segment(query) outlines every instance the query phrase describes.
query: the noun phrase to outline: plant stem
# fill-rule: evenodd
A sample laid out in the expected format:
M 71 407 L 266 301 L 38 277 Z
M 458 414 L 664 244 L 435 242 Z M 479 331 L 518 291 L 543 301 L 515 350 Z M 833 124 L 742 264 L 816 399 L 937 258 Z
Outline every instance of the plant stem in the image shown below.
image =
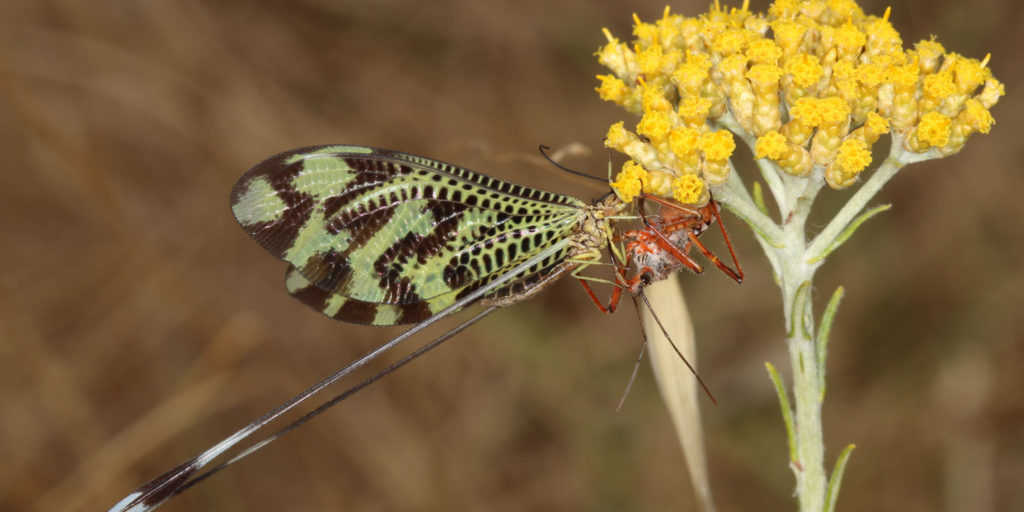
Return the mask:
M 807 252 L 809 259 L 814 259 L 829 247 L 831 243 L 860 212 L 865 206 L 869 200 L 873 198 L 884 184 L 890 180 L 903 165 L 897 157 L 892 152 L 873 174 L 864 183 L 813 241 Z M 894 142 L 894 148 L 898 146 Z
M 787 339 L 793 372 L 793 389 L 796 412 L 795 417 L 796 454 L 797 459 L 790 464 L 797 481 L 797 493 L 801 511 L 823 511 L 827 485 L 824 463 L 824 449 L 819 383 L 818 366 L 815 361 L 814 342 L 806 336 L 798 335 Z
M 796 178 L 779 171 L 771 162 L 764 160 L 762 164 L 762 176 L 768 178 L 780 211 L 780 223 L 776 224 L 758 211 L 741 183 L 731 183 L 715 192 L 715 197 L 753 226 L 761 245 L 772 263 L 783 298 L 783 308 L 793 380 L 792 387 L 794 412 L 788 411 L 788 402 L 783 403 L 784 415 L 792 415 L 793 427 L 790 441 L 792 458 L 790 465 L 796 477 L 796 490 L 801 512 L 819 512 L 824 509 L 828 486 L 824 460 L 824 443 L 822 425 L 822 391 L 824 367 L 819 364 L 811 301 L 814 273 L 823 262 L 809 259 L 806 224 L 814 199 L 825 183 L 820 168 L 807 177 Z M 869 197 L 859 206 L 849 205 L 855 216 Z M 737 175 L 729 179 L 739 180 Z M 841 233 L 841 228 L 832 237 Z
M 865 221 L 888 207 L 883 205 L 863 213 L 867 204 L 888 181 L 907 163 L 942 156 L 937 150 L 921 153 L 904 151 L 902 138 L 894 135 L 889 155 L 859 188 L 813 240 L 808 241 L 806 225 L 815 198 L 825 184 L 823 167 L 816 166 L 809 175 L 799 177 L 786 174 L 771 160 L 760 158 L 757 162 L 762 177 L 780 209 L 778 223 L 759 208 L 733 168 L 726 183 L 713 189 L 715 199 L 750 225 L 770 262 L 782 294 L 786 339 L 792 370 L 793 410 L 781 386 L 781 378 L 769 363 L 769 371 L 779 393 L 790 445 L 791 466 L 796 478 L 796 492 L 801 512 L 820 512 L 833 506 L 850 448 L 842 454 L 830 481 L 825 471 L 822 420 L 825 379 L 825 344 L 841 293 L 841 287 L 825 311 L 821 328 L 816 333 L 812 304 L 814 275 L 830 252 L 840 245 Z M 741 130 L 731 116 L 724 116 L 721 124 L 738 135 L 753 151 L 755 139 Z
M 824 445 L 821 418 L 820 383 L 824 379 L 819 375 L 820 367 L 817 361 L 812 312 L 813 276 L 820 263 L 808 263 L 806 256 L 806 223 L 814 198 L 824 181 L 816 174 L 811 177 L 798 180 L 783 175 L 788 191 L 789 204 L 780 205 L 784 217 L 782 227 L 786 246 L 778 250 L 778 258 L 781 263 L 779 280 L 783 295 L 784 314 L 787 330 L 787 339 L 793 378 L 793 394 L 795 409 L 795 460 L 791 461 L 797 484 L 796 490 L 801 511 L 819 511 L 823 509 L 827 486 L 824 462 Z

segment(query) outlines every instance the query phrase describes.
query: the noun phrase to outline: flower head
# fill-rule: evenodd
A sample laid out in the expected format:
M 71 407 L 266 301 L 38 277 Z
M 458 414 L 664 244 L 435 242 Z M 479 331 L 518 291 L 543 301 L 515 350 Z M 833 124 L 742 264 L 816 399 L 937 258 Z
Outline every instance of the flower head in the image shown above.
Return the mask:
M 871 147 L 886 132 L 909 152 L 957 153 L 972 133 L 987 133 L 994 121 L 989 111 L 1005 90 L 988 69 L 987 63 L 949 52 L 934 39 L 919 42 L 908 49 L 889 20 L 889 10 L 881 16 L 868 15 L 852 0 L 776 0 L 764 14 L 723 6 L 716 0 L 710 11 L 694 18 L 673 14 L 666 8 L 661 18 L 649 24 L 634 16 L 634 42 L 622 43 L 605 30 L 608 42 L 596 55 L 613 73 L 600 76 L 599 96 L 641 116 L 632 133 L 619 123 L 619 136 L 607 139 L 607 145 L 623 152 L 648 171 L 676 177 L 654 180 L 668 185 L 652 188 L 652 193 L 701 200 L 708 194 L 678 194 L 672 180 L 685 176 L 701 180 L 705 188 L 725 182 L 730 168 L 727 162 L 735 146 L 729 130 L 751 144 L 757 158 L 768 158 L 791 175 L 808 176 L 818 169 L 828 184 L 836 189 L 854 184 L 871 162 Z

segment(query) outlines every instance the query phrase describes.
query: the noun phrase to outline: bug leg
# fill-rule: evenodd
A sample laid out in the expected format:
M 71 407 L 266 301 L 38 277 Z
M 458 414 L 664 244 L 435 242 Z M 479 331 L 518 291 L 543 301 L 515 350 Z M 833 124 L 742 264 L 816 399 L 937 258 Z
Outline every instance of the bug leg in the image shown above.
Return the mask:
M 730 254 L 736 270 L 733 272 L 723 265 L 719 267 L 721 269 L 733 278 L 737 283 L 741 283 L 744 277 L 744 274 L 738 260 L 720 214 L 720 210 L 717 202 L 711 201 L 714 215 L 720 227 L 721 232 Z
M 708 249 L 703 244 L 692 232 L 687 232 L 690 241 L 697 247 L 700 252 L 718 268 L 731 278 L 738 283 L 742 283 L 743 279 L 743 274 L 737 263 L 738 272 L 729 267 L 723 262 L 713 253 Z
M 588 282 L 595 279 L 579 276 L 575 276 L 579 281 L 588 295 L 597 307 L 602 313 L 609 314 L 616 311 L 621 299 L 624 289 L 633 294 L 639 293 L 642 288 L 651 282 L 651 278 L 654 270 L 646 266 L 640 269 L 636 275 L 626 280 L 625 273 L 625 266 L 616 266 L 616 282 L 610 296 L 607 306 L 603 304 L 591 287 Z
M 614 288 L 609 299 L 609 303 L 606 307 L 592 289 L 586 279 L 578 278 L 579 281 L 588 295 L 597 307 L 602 313 L 609 314 L 613 313 L 617 309 L 622 293 L 622 288 L 618 286 Z
M 624 280 L 622 276 L 623 271 L 621 265 L 615 265 L 615 281 L 610 281 L 605 279 L 581 275 L 581 271 L 587 267 L 585 266 L 578 268 L 571 274 L 575 278 L 580 282 L 587 294 L 602 313 L 608 314 L 612 313 L 617 309 L 622 293 Z M 589 281 L 599 282 L 608 284 L 614 287 L 607 306 L 604 305 L 590 286 Z
M 718 223 L 736 269 L 734 270 L 728 266 L 706 247 L 698 238 L 693 230 L 687 230 L 687 236 L 695 247 L 709 260 L 718 268 L 732 279 L 738 283 L 742 283 L 744 275 L 737 258 L 729 237 L 722 221 L 717 204 L 713 200 L 709 205 L 714 216 Z

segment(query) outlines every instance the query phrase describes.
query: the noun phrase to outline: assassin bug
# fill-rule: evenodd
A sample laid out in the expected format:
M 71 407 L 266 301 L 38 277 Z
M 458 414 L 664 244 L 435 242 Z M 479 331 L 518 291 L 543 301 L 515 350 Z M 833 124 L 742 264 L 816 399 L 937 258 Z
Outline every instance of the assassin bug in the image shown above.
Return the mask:
M 684 267 L 697 274 L 703 273 L 703 266 L 688 254 L 694 246 L 710 261 L 724 273 L 738 283 L 742 283 L 744 275 L 721 217 L 717 202 L 712 197 L 706 205 L 698 207 L 691 206 L 645 194 L 638 199 L 638 213 L 645 227 L 641 229 L 624 231 L 620 237 L 625 240 L 625 261 L 616 265 L 616 276 L 617 284 L 610 297 L 608 305 L 603 304 L 585 280 L 580 281 L 588 295 L 603 313 L 613 313 L 617 308 L 624 290 L 637 295 L 644 286 L 665 279 L 677 270 Z M 728 266 L 705 246 L 699 237 L 714 221 L 717 221 L 736 270 Z M 659 215 L 649 216 L 644 213 L 644 200 L 649 200 L 660 205 Z M 636 273 L 631 278 L 626 278 L 626 269 L 631 262 L 637 267 Z

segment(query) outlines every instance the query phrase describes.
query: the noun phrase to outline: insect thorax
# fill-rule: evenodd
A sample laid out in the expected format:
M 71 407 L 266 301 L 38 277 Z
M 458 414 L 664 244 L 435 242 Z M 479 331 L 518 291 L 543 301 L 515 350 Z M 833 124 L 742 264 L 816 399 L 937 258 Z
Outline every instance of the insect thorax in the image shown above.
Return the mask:
M 622 203 L 616 196 L 610 195 L 595 204 L 587 207 L 581 211 L 581 217 L 578 230 L 572 237 L 572 250 L 570 258 L 578 261 L 583 260 L 597 260 L 601 258 L 601 250 L 609 245 L 613 239 L 613 220 L 608 217 L 618 214 L 626 208 L 628 204 Z

